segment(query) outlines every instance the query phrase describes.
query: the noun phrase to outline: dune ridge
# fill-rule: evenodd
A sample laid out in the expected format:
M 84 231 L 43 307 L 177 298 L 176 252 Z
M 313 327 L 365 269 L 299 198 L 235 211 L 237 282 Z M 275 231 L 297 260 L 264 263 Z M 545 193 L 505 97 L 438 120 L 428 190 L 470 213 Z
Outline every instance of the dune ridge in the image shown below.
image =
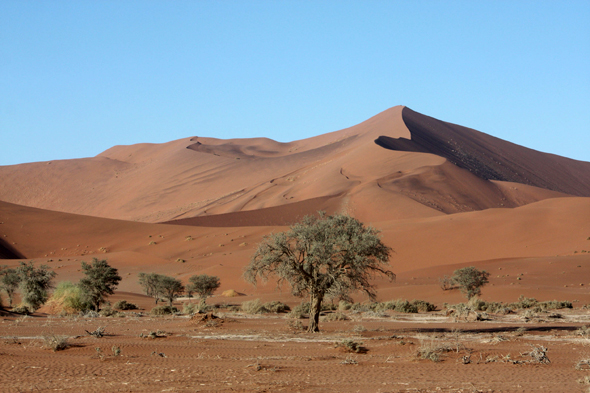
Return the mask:
M 142 144 L 114 147 L 92 158 L 56 161 L 0 167 L 0 200 L 33 207 L 92 216 L 147 222 L 163 222 L 289 206 L 295 217 L 307 214 L 315 198 L 332 198 L 332 207 L 366 221 L 382 221 L 434 216 L 501 207 L 516 207 L 548 198 L 590 195 L 590 164 L 530 150 L 466 128 L 428 117 L 398 105 L 354 126 L 300 141 L 281 143 L 265 138 L 235 139 L 226 140 L 199 136 L 158 144 Z M 297 206 L 302 208 L 297 214 L 293 211 Z

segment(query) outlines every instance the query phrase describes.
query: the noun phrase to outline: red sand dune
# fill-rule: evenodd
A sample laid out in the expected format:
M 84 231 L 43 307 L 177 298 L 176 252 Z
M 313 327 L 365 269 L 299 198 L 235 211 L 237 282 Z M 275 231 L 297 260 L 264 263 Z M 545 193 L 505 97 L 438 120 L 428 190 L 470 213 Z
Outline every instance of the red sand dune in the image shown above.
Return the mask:
M 587 278 L 590 272 L 590 186 L 590 164 L 527 149 L 469 129 L 433 119 L 402 107 L 394 107 L 356 126 L 301 141 L 279 143 L 265 138 L 225 140 L 198 137 L 165 143 L 113 147 L 97 157 L 0 167 L 0 248 L 1 263 L 12 265 L 25 258 L 49 264 L 59 274 L 58 279 L 77 280 L 81 275 L 79 262 L 93 257 L 106 258 L 122 272 L 121 291 L 139 292 L 136 275 L 143 270 L 175 275 L 185 281 L 192 274 L 205 273 L 221 276 L 222 290 L 231 289 L 259 296 L 276 296 L 273 284 L 254 289 L 241 279 L 242 270 L 262 237 L 318 210 L 346 212 L 381 230 L 384 242 L 395 250 L 391 262 L 399 280 L 395 283 L 378 281 L 383 296 L 421 297 L 434 302 L 459 301 L 461 294 L 441 291 L 436 279 L 460 266 L 474 265 L 489 268 L 493 275 L 491 285 L 484 290 L 487 297 L 511 300 L 521 293 L 542 298 L 547 296 L 590 301 Z
M 280 143 L 264 138 L 226 140 L 200 137 L 179 140 L 163 144 L 143 144 L 114 147 L 93 158 L 37 163 L 0 167 L 0 200 L 45 209 L 103 217 L 150 222 L 162 222 L 193 217 L 248 211 L 299 203 L 305 213 L 321 198 L 331 198 L 330 207 L 369 221 L 424 217 L 498 207 L 514 207 L 552 197 L 569 195 L 590 196 L 590 164 L 527 149 L 466 128 L 439 121 L 398 106 L 353 127 L 300 141 Z M 503 182 L 521 183 L 517 191 Z

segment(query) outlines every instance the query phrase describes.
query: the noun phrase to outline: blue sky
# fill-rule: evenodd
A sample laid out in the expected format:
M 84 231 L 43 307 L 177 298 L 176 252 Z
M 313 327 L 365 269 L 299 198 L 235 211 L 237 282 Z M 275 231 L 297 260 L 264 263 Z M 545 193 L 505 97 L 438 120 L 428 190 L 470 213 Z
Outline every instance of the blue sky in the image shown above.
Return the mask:
M 590 161 L 590 1 L 375 1 L 82 1 L 32 1 L 0 0 L 0 165 L 93 156 L 115 145 L 147 142 L 158 143 L 195 135 L 222 138 L 268 137 L 284 143 L 352 126 L 390 107 L 402 104 L 429 116 L 470 127 L 514 143 L 584 161 Z

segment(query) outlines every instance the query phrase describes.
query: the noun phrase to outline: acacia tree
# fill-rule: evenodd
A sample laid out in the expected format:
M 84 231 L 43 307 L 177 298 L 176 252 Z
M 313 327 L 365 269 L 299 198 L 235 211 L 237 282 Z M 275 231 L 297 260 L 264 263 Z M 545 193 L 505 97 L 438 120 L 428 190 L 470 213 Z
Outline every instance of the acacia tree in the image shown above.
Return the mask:
M 150 296 L 155 298 L 155 304 L 157 304 L 161 295 L 159 285 L 160 275 L 155 273 L 146 273 L 140 272 L 138 276 L 139 280 L 139 283 L 142 287 L 146 295 Z
M 189 282 L 186 287 L 186 290 L 189 296 L 193 293 L 198 294 L 200 298 L 200 302 L 201 306 L 205 305 L 207 297 L 211 296 L 220 286 L 220 281 L 219 277 L 204 274 L 200 275 L 194 275 L 189 278 Z
M 479 270 L 472 266 L 455 270 L 451 279 L 460 289 L 462 293 L 466 295 L 467 299 L 470 299 L 474 296 L 481 294 L 481 288 L 490 281 L 488 279 L 490 273 L 484 270 Z
M 157 304 L 161 297 L 169 301 L 169 305 L 172 306 L 172 303 L 176 297 L 184 292 L 184 287 L 180 281 L 172 277 L 155 273 L 139 273 L 139 284 L 143 287 L 145 294 L 155 298 L 155 303 Z
M 97 258 L 93 258 L 92 263 L 88 265 L 86 262 L 82 262 L 82 268 L 86 276 L 80 280 L 78 286 L 82 289 L 84 296 L 95 309 L 95 311 L 99 311 L 101 303 L 104 303 L 106 297 L 113 294 L 121 279 L 116 268 L 111 267 L 106 260 L 98 260 Z
M 172 306 L 172 302 L 176 299 L 176 297 L 184 292 L 184 287 L 181 282 L 181 281 L 172 277 L 163 275 L 159 275 L 158 286 L 158 293 L 160 293 L 164 299 L 168 300 L 170 306 Z
M 362 223 L 354 218 L 344 215 L 327 216 L 324 212 L 320 212 L 319 217 L 307 216 L 299 223 L 292 225 L 288 231 L 267 235 L 259 245 L 244 273 L 245 280 L 256 285 L 258 277 L 265 282 L 272 275 L 277 276 L 279 286 L 286 281 L 291 287 L 293 295 L 302 296 L 308 295 L 310 300 L 310 323 L 307 332 L 319 332 L 319 318 L 322 302 L 326 296 L 344 295 L 357 290 L 363 291 L 373 300 L 376 296 L 375 289 L 369 280 L 376 274 L 382 274 L 393 280 L 396 275 L 383 267 L 388 264 L 391 249 L 383 244 L 378 236 L 379 231 L 370 227 L 364 227 Z
M 16 268 L 16 272 L 19 278 L 19 287 L 22 298 L 22 304 L 33 311 L 37 309 L 47 301 L 48 295 L 47 291 L 52 287 L 52 280 L 57 274 L 46 265 L 42 265 L 38 268 L 35 268 L 32 261 L 28 264 L 21 262 L 19 267 Z
M 19 286 L 20 280 L 19 276 L 16 270 L 11 268 L 3 267 L 5 268 L 0 268 L 0 289 L 2 289 L 6 292 L 8 299 L 10 308 L 12 306 L 14 294 Z

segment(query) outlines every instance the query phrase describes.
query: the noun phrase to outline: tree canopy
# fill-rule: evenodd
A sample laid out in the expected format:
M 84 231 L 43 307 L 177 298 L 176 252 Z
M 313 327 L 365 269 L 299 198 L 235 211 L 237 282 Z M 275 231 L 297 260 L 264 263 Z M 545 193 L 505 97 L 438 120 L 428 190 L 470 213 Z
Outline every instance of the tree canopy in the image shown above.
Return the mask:
M 460 289 L 463 294 L 465 294 L 468 299 L 470 299 L 474 296 L 481 294 L 481 288 L 490 281 L 488 279 L 490 273 L 484 270 L 479 270 L 472 266 L 455 270 L 451 279 Z
M 36 310 L 48 300 L 48 291 L 52 286 L 52 280 L 57 274 L 46 265 L 42 265 L 37 268 L 34 265 L 32 261 L 27 264 L 22 261 L 16 269 L 19 281 L 19 287 L 22 298 L 22 304 L 32 311 Z
M 143 273 L 143 272 L 138 275 L 139 279 L 139 283 L 142 287 L 147 295 L 155 298 L 155 303 L 157 304 L 161 297 L 169 301 L 169 305 L 172 306 L 172 303 L 176 297 L 184 292 L 184 287 L 180 281 L 172 277 L 155 273 Z
M 19 276 L 16 270 L 8 267 L 0 268 L 0 288 L 6 292 L 9 302 L 9 306 L 12 307 L 13 300 L 14 294 L 19 286 L 20 280 Z
M 97 258 L 93 258 L 92 263 L 88 265 L 86 262 L 82 262 L 82 268 L 86 277 L 81 279 L 78 285 L 83 291 L 86 298 L 94 307 L 95 311 L 99 311 L 100 305 L 104 302 L 106 297 L 113 294 L 121 279 L 116 268 L 111 267 L 106 260 L 98 260 Z
M 244 273 L 245 280 L 255 285 L 258 279 L 265 281 L 271 276 L 277 276 L 279 286 L 283 283 L 288 283 L 296 296 L 309 296 L 311 306 L 309 332 L 319 332 L 319 316 L 323 299 L 327 296 L 345 295 L 353 291 L 362 290 L 372 299 L 376 297 L 375 288 L 369 281 L 376 274 L 384 275 L 391 279 L 395 279 L 395 273 L 385 269 L 392 249 L 383 244 L 378 236 L 379 231 L 371 227 L 365 227 L 356 219 L 346 215 L 328 216 L 321 211 L 319 216 L 307 216 L 300 222 L 291 226 L 287 232 L 275 233 L 265 236 L 252 257 Z
M 207 297 L 211 296 L 220 286 L 220 282 L 219 277 L 204 274 L 200 275 L 194 275 L 189 278 L 189 282 L 186 287 L 186 290 L 190 297 L 191 293 L 195 293 L 199 295 L 201 304 L 204 305 L 206 301 Z

